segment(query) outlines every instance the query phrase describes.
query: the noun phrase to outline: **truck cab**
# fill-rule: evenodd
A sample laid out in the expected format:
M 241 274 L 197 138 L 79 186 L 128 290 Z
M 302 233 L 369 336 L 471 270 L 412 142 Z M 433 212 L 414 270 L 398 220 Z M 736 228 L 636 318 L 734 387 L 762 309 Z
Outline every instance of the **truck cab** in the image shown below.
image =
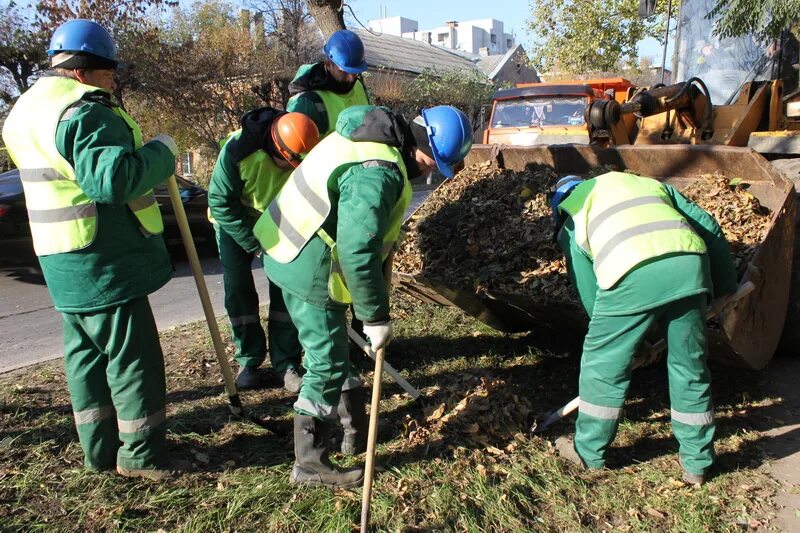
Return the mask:
M 518 84 L 515 88 L 498 90 L 494 95 L 488 128 L 484 132 L 483 143 L 525 146 L 537 144 L 588 144 L 590 140 L 585 115 L 586 110 L 592 101 L 616 99 L 621 102 L 627 99 L 633 84 L 624 78 L 610 78 L 581 81 Z

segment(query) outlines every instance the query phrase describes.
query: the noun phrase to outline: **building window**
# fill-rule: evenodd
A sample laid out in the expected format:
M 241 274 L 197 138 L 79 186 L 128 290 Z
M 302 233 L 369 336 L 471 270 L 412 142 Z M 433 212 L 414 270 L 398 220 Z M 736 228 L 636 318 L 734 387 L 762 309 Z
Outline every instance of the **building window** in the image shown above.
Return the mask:
M 441 33 L 437 34 L 437 42 L 445 42 L 448 36 L 448 33 Z
M 497 35 L 492 33 L 491 35 L 490 33 L 490 40 L 492 44 L 497 44 Z
M 182 172 L 184 176 L 193 176 L 193 154 L 190 152 L 184 152 L 181 158 L 181 162 Z
M 507 39 L 506 42 L 506 47 L 510 49 L 511 48 L 513 43 L 512 39 Z

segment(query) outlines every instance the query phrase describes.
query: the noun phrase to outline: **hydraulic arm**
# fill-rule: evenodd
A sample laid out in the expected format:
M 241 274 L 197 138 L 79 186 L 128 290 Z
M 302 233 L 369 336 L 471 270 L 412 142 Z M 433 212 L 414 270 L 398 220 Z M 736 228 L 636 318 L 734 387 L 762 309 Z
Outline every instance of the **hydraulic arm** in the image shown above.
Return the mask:
M 678 121 L 681 126 L 699 131 L 699 138 L 705 142 L 713 136 L 713 117 L 711 101 L 704 83 L 699 78 L 693 78 L 685 82 L 667 86 L 657 86 L 648 90 L 636 91 L 627 102 L 621 104 L 614 100 L 594 100 L 586 109 L 586 122 L 589 126 L 592 141 L 607 137 L 612 144 L 627 144 L 633 141 L 634 132 L 629 131 L 622 120 L 625 115 L 634 114 L 638 117 L 646 117 L 668 112 L 662 137 L 666 140 L 672 136 L 673 128 L 670 121 L 669 112 L 674 111 L 678 114 Z

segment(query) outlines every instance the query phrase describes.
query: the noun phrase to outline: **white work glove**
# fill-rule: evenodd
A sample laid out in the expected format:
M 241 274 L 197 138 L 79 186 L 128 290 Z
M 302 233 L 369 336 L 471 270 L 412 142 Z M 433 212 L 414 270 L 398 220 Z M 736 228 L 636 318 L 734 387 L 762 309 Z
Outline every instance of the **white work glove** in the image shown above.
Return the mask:
M 177 144 L 171 136 L 161 133 L 163 134 L 159 134 L 150 141 L 151 142 L 157 141 L 163 144 L 170 150 L 174 157 L 178 157 L 178 148 Z
M 372 350 L 376 351 L 386 346 L 393 337 L 392 325 L 391 320 L 387 320 L 387 321 L 371 325 L 366 323 L 363 326 L 363 332 L 368 338 Z

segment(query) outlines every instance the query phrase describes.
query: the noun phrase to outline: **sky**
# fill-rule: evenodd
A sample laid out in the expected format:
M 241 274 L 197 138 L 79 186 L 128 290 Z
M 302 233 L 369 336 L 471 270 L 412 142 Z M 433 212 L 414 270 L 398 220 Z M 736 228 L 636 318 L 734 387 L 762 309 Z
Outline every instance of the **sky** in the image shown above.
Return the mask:
M 530 36 L 527 27 L 530 10 L 529 0 L 356 0 L 347 0 L 356 16 L 364 25 L 368 25 L 368 20 L 380 18 L 385 10 L 388 17 L 399 16 L 419 21 L 419 30 L 425 30 L 441 26 L 448 20 L 467 20 L 491 18 L 504 22 L 505 33 L 514 33 L 518 43 L 529 49 Z M 662 56 L 662 46 L 654 39 L 650 38 L 639 42 L 639 57 L 650 57 L 656 64 L 660 64 Z M 359 23 L 352 21 L 356 27 Z M 672 52 L 670 47 L 668 54 Z

